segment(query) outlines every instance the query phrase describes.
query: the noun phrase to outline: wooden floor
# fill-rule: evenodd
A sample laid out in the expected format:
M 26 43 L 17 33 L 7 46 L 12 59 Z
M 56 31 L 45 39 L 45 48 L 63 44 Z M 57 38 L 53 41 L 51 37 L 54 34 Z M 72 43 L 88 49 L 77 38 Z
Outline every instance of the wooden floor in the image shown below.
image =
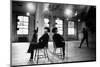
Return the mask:
M 52 42 L 49 42 L 47 53 L 48 52 L 49 61 L 48 58 L 45 58 L 39 59 L 39 64 L 42 64 L 55 63 L 70 62 L 82 61 L 86 61 L 95 60 L 96 58 L 96 50 L 94 44 L 91 43 L 90 48 L 87 48 L 85 42 L 82 47 L 83 48 L 78 48 L 80 43 L 80 41 L 67 41 L 65 47 L 65 55 L 66 53 L 64 61 L 61 56 L 60 58 L 58 55 L 57 55 L 53 53 L 53 46 Z M 32 65 L 37 64 L 36 61 L 36 60 L 32 62 L 29 61 L 30 54 L 28 53 L 27 52 L 28 46 L 29 48 L 29 43 L 12 43 L 12 52 L 11 50 L 12 54 L 12 65 Z M 41 53 L 39 54 L 43 54 L 43 50 L 39 52 Z M 57 51 L 58 52 L 61 50 L 58 48 Z

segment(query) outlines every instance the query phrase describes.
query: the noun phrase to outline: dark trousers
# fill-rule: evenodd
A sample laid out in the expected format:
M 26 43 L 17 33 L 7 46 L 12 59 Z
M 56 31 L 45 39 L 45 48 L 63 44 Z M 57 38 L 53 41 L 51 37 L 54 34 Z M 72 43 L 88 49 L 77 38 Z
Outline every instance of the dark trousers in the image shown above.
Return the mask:
M 34 59 L 33 58 L 34 51 L 31 51 L 30 54 L 30 59 Z
M 88 37 L 83 37 L 82 41 L 81 39 L 80 48 L 85 40 L 86 40 L 87 46 L 88 48 Z
M 65 57 L 65 43 L 61 43 L 64 45 L 62 45 L 63 53 L 63 57 Z

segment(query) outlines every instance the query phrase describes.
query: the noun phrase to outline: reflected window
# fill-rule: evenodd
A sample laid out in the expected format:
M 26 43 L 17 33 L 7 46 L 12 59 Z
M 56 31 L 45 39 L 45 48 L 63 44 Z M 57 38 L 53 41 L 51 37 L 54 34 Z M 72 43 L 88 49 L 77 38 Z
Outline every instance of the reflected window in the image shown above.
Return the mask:
M 63 21 L 61 19 L 57 18 L 55 21 L 56 23 L 55 27 L 57 27 L 58 31 L 59 34 L 63 35 Z
M 18 28 L 17 33 L 19 35 L 27 35 L 28 33 L 28 23 L 29 25 L 28 21 L 29 23 L 29 18 L 26 16 L 18 16 L 17 20 L 18 18 L 17 26 L 17 30 Z
M 69 21 L 68 24 L 68 35 L 75 35 L 75 33 L 74 22 L 73 21 Z

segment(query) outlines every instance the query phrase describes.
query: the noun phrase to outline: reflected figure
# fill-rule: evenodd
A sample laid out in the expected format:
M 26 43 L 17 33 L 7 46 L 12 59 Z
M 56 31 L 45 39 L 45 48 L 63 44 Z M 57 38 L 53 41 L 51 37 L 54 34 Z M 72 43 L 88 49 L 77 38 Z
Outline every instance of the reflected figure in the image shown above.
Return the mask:
M 86 28 L 83 28 L 82 34 L 83 32 L 83 37 L 80 44 L 79 48 L 81 48 L 82 45 L 85 40 L 86 40 L 87 46 L 88 47 L 89 47 L 88 44 L 88 30 L 87 32 Z
M 53 38 L 53 40 L 55 44 L 54 43 L 55 50 L 53 51 L 56 51 L 56 47 L 61 47 L 63 50 L 63 60 L 65 57 L 65 43 L 64 39 L 61 35 L 57 33 L 57 31 L 58 33 L 57 28 L 53 28 L 52 32 L 54 33 Z
M 33 37 L 32 35 L 32 40 L 31 40 L 29 48 L 27 52 L 30 53 L 30 60 L 31 62 L 33 60 L 33 56 L 35 47 L 36 44 L 37 46 L 37 30 L 32 31 L 34 32 Z

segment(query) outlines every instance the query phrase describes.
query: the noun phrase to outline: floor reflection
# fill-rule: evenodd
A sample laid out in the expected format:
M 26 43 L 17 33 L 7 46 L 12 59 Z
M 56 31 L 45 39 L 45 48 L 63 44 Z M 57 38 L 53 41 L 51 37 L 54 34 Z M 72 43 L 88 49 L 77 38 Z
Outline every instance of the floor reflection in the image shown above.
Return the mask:
M 58 55 L 53 53 L 53 45 L 54 44 L 50 43 L 47 53 L 48 52 L 49 59 L 47 58 L 45 58 L 39 59 L 38 64 L 42 64 L 55 63 L 68 62 L 83 61 L 95 60 L 96 58 L 96 49 L 94 48 L 94 44 L 91 43 L 90 46 L 90 48 L 87 48 L 85 44 L 85 42 L 82 47 L 83 48 L 78 48 L 80 43 L 80 41 L 68 41 L 67 43 L 66 41 L 65 51 L 65 55 L 66 53 L 65 58 L 63 61 L 62 57 L 58 56 Z M 12 65 L 32 65 L 37 64 L 37 60 L 29 61 L 30 54 L 28 53 L 27 52 L 28 46 L 29 48 L 29 43 L 12 43 Z M 43 51 L 40 51 L 40 54 L 43 54 Z M 58 52 L 61 50 L 58 48 L 57 51 Z

